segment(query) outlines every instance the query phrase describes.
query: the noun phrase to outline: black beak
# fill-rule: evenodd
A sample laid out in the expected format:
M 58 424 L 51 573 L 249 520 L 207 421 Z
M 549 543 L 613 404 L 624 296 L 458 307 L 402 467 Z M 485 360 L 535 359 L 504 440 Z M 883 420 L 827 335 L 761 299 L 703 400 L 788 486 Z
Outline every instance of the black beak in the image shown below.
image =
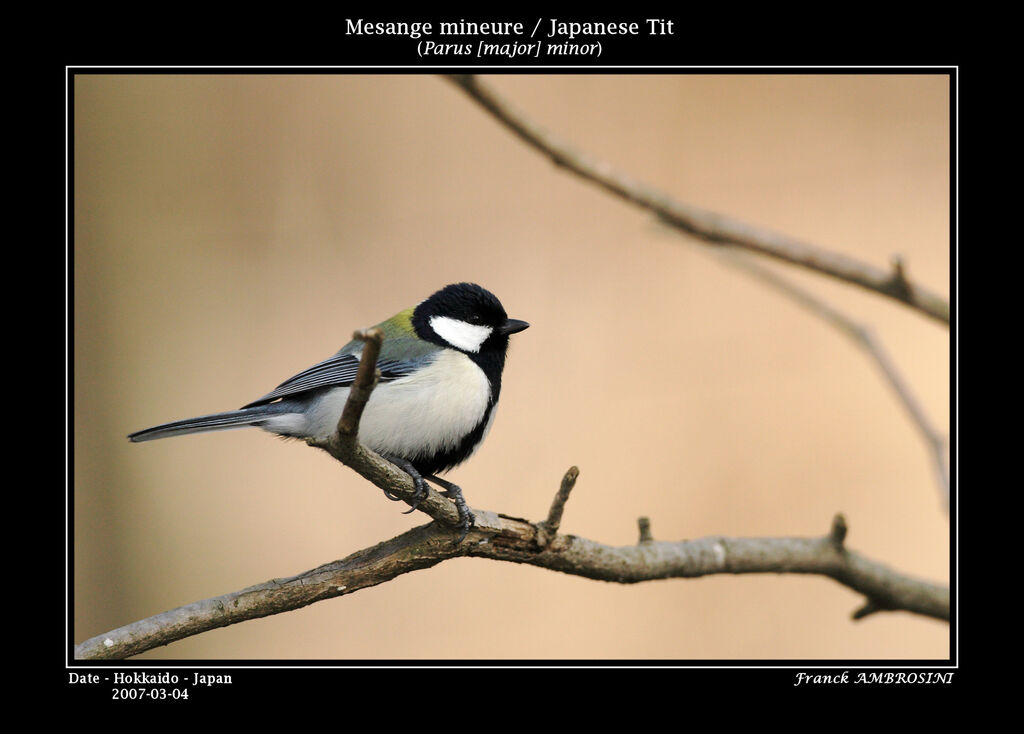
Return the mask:
M 520 332 L 528 328 L 529 327 L 529 323 L 525 321 L 514 319 L 507 319 L 505 323 L 498 328 L 498 331 L 502 334 L 507 335 Z

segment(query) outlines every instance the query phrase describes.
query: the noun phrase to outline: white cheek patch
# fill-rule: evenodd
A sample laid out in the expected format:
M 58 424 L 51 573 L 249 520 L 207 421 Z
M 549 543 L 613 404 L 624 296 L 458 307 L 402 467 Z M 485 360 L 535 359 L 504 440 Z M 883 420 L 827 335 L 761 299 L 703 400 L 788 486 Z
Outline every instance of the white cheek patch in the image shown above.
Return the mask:
M 492 334 L 492 327 L 481 325 L 470 324 L 464 321 L 444 316 L 435 316 L 430 319 L 430 326 L 436 333 L 451 345 L 461 350 L 474 353 L 478 352 L 482 344 Z

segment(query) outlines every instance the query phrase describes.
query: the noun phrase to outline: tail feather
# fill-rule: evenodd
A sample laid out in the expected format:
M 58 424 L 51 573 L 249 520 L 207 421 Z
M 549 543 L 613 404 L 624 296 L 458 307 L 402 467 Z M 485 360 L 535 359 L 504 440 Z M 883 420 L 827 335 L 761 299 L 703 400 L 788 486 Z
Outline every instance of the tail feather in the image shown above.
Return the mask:
M 272 404 L 185 419 L 155 426 L 128 435 L 128 439 L 133 442 L 140 442 L 194 433 L 222 430 L 252 426 L 258 426 L 270 416 L 293 411 L 294 407 L 276 403 Z

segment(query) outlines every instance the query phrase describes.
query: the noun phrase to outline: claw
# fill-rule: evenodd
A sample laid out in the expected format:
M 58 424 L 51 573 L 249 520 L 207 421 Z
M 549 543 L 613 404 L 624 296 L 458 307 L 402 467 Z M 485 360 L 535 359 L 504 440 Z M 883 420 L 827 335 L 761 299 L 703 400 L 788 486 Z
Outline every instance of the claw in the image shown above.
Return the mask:
M 396 457 L 388 456 L 384 456 L 384 458 L 407 473 L 412 478 L 416 491 L 410 503 L 410 509 L 402 513 L 408 514 L 416 510 L 418 506 L 429 494 L 429 490 L 422 476 L 411 463 L 406 460 Z M 409 501 L 404 498 L 397 496 L 385 489 L 382 490 L 388 499 L 395 501 Z
M 429 489 L 421 476 L 417 474 L 413 476 L 410 472 L 416 488 L 416 492 L 410 505 L 410 509 L 401 514 L 409 514 L 415 511 L 423 499 L 427 497 L 429 493 Z
M 459 522 L 455 527 L 462 531 L 456 543 L 458 546 L 467 536 L 469 531 L 475 524 L 475 517 L 464 500 L 461 489 L 456 485 L 433 475 L 428 475 L 428 479 L 444 488 L 441 494 L 455 503 L 459 516 Z M 394 501 L 403 500 L 409 502 L 411 508 L 402 514 L 412 513 L 429 494 L 429 489 L 423 477 L 415 467 L 408 460 L 386 455 L 382 455 L 385 459 L 404 471 L 413 479 L 416 490 L 411 500 L 397 496 L 386 489 L 382 490 L 387 498 Z
M 430 480 L 445 488 L 440 494 L 454 501 L 459 514 L 459 522 L 457 526 L 462 531 L 455 545 L 460 544 L 466 537 L 469 531 L 475 524 L 475 517 L 469 509 L 467 504 L 464 499 L 461 489 L 456 485 L 441 479 L 435 476 L 429 476 Z

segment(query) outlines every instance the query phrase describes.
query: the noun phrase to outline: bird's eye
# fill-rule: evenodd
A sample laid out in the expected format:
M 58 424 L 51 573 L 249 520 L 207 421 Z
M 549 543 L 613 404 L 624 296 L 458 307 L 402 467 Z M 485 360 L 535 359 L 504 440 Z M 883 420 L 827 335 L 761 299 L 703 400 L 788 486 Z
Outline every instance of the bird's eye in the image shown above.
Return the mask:
M 482 317 L 478 314 L 473 314 L 468 318 L 468 323 L 473 324 L 478 324 L 482 322 Z

